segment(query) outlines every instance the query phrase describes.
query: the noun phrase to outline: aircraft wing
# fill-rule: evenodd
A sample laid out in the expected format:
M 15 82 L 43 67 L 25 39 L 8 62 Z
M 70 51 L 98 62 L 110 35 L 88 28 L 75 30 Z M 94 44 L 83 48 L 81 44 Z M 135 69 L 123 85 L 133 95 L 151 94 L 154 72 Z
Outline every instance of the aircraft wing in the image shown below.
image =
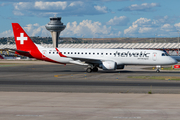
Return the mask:
M 70 58 L 76 61 L 80 61 L 86 63 L 88 63 L 93 64 L 91 63 L 95 64 L 99 64 L 103 62 L 100 62 L 103 60 L 92 58 L 88 58 L 74 57 L 68 57 L 67 55 L 67 58 Z

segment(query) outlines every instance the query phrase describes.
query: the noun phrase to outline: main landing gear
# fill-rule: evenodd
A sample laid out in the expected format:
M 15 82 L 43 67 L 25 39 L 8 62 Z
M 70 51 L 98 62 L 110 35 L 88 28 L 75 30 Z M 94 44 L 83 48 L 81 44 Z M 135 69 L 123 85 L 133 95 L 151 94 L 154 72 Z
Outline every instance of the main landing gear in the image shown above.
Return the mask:
M 156 65 L 156 72 L 159 73 L 161 68 L 161 66 L 160 65 Z
M 92 67 L 88 67 L 86 70 L 86 72 L 90 73 L 93 72 L 98 72 L 98 68 L 96 67 L 90 68 Z

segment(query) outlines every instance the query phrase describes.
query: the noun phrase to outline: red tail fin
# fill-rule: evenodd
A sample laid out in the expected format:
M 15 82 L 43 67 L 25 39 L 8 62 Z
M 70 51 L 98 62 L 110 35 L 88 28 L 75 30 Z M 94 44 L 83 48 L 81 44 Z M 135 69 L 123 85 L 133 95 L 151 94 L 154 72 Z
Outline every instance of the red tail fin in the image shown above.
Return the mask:
M 16 44 L 17 50 L 27 51 L 31 51 L 32 49 L 36 49 L 37 47 L 36 46 L 30 38 L 18 23 L 12 23 L 13 33 L 14 31 L 14 37 Z

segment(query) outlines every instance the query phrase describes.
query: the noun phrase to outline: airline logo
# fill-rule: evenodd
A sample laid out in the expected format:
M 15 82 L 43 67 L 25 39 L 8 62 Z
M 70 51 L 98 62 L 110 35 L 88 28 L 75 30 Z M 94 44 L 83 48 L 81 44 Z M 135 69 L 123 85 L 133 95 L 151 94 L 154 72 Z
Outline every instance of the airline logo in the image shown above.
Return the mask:
M 24 41 L 27 40 L 27 37 L 24 37 L 24 33 L 20 33 L 20 37 L 17 37 L 17 40 L 20 40 L 20 44 L 24 44 Z
M 131 52 L 129 51 L 125 52 L 121 52 L 115 51 L 117 52 L 113 54 L 116 56 L 121 57 L 150 57 L 148 55 L 151 53 L 146 53 L 146 51 L 136 52 Z

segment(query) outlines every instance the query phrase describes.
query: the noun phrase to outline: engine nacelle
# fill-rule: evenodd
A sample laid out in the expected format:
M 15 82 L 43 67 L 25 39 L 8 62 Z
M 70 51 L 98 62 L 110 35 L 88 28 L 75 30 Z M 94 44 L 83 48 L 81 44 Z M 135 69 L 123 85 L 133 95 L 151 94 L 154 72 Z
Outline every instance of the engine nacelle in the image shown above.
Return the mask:
M 113 61 L 103 61 L 102 64 L 101 64 L 98 66 L 104 70 L 113 70 L 117 69 L 117 63 Z

